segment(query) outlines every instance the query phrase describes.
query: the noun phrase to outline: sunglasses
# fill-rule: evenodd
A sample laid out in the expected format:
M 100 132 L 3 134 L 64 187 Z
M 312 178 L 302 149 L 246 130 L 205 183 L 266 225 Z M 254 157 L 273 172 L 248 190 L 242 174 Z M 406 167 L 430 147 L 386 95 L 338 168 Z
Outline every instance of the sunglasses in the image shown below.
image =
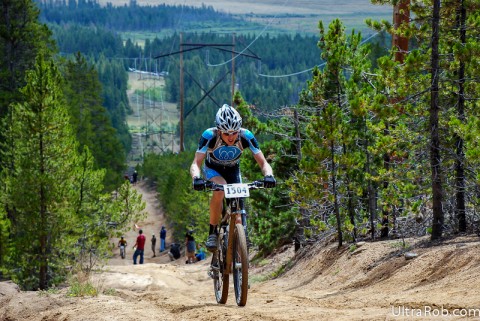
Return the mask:
M 235 132 L 222 132 L 222 134 L 228 137 L 229 136 L 233 136 L 238 134 L 238 131 L 233 131 Z

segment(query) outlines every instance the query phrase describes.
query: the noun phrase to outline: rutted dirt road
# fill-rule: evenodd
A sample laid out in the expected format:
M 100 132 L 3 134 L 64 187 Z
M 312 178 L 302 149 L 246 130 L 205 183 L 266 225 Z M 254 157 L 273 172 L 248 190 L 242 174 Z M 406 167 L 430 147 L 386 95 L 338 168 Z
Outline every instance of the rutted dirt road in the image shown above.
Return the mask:
M 408 261 L 399 253 L 399 240 L 366 243 L 351 252 L 348 248 L 338 249 L 335 244 L 313 246 L 306 252 L 294 254 L 292 247 L 286 247 L 264 262 L 263 267 L 251 267 L 251 286 L 246 307 L 236 307 L 232 289 L 227 305 L 219 305 L 215 302 L 212 280 L 207 276 L 208 260 L 187 266 L 183 258 L 171 263 L 166 253 L 152 259 L 147 240 L 146 264 L 133 266 L 131 259 L 131 246 L 126 260 L 114 256 L 103 273 L 96 275 L 93 282 L 105 292 L 97 297 L 75 298 L 66 297 L 66 288 L 55 294 L 40 294 L 36 292 L 18 292 L 11 283 L 0 283 L 0 320 L 143 320 L 266 320 L 270 321 L 283 320 L 480 320 L 480 239 L 476 236 L 455 238 L 430 247 L 425 239 L 407 240 L 419 257 Z M 163 216 L 155 200 L 155 193 L 140 183 L 136 188 L 143 193 L 148 206 L 149 218 L 139 224 L 145 231 L 148 241 L 152 231 L 157 232 L 163 221 Z M 262 282 L 264 276 L 277 270 L 289 261 L 296 261 L 295 265 L 280 278 Z M 134 242 L 136 231 L 132 230 L 127 236 L 128 242 Z

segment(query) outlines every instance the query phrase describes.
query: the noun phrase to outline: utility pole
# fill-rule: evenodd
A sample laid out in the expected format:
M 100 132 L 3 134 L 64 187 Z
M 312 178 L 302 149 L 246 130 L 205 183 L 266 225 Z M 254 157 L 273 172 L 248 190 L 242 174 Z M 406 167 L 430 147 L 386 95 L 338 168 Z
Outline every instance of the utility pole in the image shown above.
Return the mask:
M 179 149 L 180 147 L 180 152 L 184 152 L 184 85 L 183 64 L 183 33 L 180 33 L 180 87 L 180 144 Z
M 180 51 L 156 56 L 155 59 L 173 55 L 180 54 L 180 124 L 180 146 L 179 148 L 180 152 L 184 152 L 184 120 L 201 102 L 204 98 L 209 97 L 218 107 L 222 107 L 213 98 L 210 94 L 216 86 L 220 84 L 225 78 L 228 73 L 232 71 L 232 82 L 231 86 L 232 94 L 232 107 L 233 105 L 233 99 L 235 88 L 235 77 L 234 72 L 236 55 L 261 60 L 258 56 L 253 53 L 248 54 L 241 52 L 237 52 L 233 49 L 225 49 L 222 47 L 230 47 L 235 46 L 235 35 L 233 35 L 233 44 L 229 44 L 215 43 L 211 44 L 203 43 L 183 43 L 183 33 L 180 33 Z M 209 90 L 202 88 L 201 84 L 192 77 L 192 75 L 187 72 L 187 74 L 200 88 L 205 93 L 201 99 L 191 108 L 186 113 L 184 109 L 184 72 L 183 53 L 186 52 L 202 49 L 207 47 L 211 47 L 220 51 L 232 52 L 232 70 L 224 74 Z
M 235 33 L 233 33 L 232 38 L 232 75 L 231 94 L 231 98 L 232 96 L 231 102 L 231 106 L 234 107 L 234 103 L 235 85 Z

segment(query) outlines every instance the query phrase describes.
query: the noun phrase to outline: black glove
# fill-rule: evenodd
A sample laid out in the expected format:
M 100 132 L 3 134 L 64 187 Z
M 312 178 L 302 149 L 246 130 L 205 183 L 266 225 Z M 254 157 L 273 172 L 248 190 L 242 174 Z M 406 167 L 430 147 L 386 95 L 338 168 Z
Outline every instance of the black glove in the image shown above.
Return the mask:
M 271 175 L 268 175 L 264 177 L 264 187 L 267 188 L 272 188 L 276 186 L 276 182 L 275 178 Z
M 198 191 L 202 191 L 205 190 L 206 181 L 203 179 L 199 177 L 194 177 L 193 180 L 193 188 Z

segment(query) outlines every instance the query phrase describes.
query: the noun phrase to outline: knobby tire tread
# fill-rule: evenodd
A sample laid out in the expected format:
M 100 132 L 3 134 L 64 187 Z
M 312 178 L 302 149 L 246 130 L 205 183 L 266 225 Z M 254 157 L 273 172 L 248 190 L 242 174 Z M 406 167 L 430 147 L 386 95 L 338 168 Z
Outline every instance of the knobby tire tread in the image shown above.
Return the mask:
M 233 262 L 234 266 L 233 273 L 236 301 L 238 306 L 245 306 L 247 301 L 248 287 L 248 270 L 249 264 L 248 255 L 245 232 L 242 224 L 236 224 L 235 226 Z M 241 276 L 235 266 L 238 259 L 237 254 L 240 259 L 241 263 Z
M 228 298 L 229 284 L 229 275 L 223 275 L 225 261 L 223 259 L 223 238 L 224 234 L 222 231 L 218 236 L 217 246 L 217 250 L 213 255 L 217 255 L 218 259 L 217 264 L 219 264 L 220 269 L 219 274 L 219 279 L 214 279 L 214 287 L 216 299 L 217 303 L 221 304 L 225 304 Z

